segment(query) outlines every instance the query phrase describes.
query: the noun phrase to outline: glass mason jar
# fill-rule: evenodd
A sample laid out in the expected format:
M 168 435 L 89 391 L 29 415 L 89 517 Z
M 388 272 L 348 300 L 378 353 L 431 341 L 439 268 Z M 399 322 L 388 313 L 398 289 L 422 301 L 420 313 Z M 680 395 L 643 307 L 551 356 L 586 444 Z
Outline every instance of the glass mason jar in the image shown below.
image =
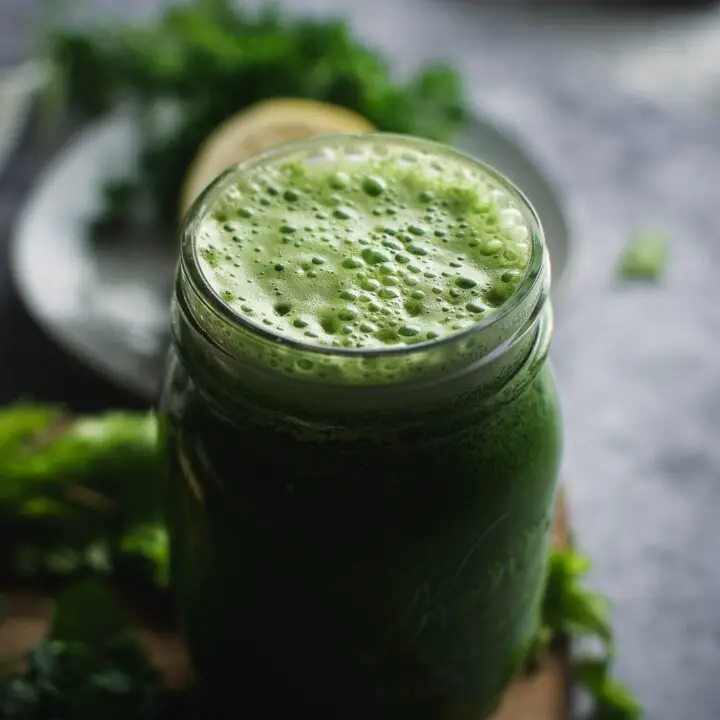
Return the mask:
M 236 315 L 214 292 L 199 269 L 196 245 L 200 224 L 219 195 L 250 168 L 291 150 L 279 149 L 226 172 L 196 203 L 185 223 L 172 312 L 173 339 L 160 404 L 162 437 L 170 463 L 168 514 L 172 553 L 172 578 L 206 716 L 233 717 L 240 711 L 260 711 L 266 717 L 338 718 L 479 720 L 492 712 L 523 659 L 537 629 L 560 455 L 560 420 L 555 386 L 547 356 L 552 328 L 548 257 L 540 224 L 524 196 L 494 170 L 476 165 L 516 200 L 531 230 L 531 263 L 518 289 L 497 312 L 454 335 L 409 346 L 365 350 L 314 346 L 278 336 Z M 474 162 L 443 146 L 416 139 L 377 135 L 428 152 Z M 300 141 L 310 147 L 326 139 Z

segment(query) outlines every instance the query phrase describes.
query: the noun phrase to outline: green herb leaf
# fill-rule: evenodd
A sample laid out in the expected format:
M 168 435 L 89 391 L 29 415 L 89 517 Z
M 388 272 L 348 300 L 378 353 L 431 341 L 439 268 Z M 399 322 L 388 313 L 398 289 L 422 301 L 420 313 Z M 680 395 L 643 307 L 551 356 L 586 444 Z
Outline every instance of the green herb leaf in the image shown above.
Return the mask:
M 637 280 L 656 281 L 663 275 L 666 269 L 669 255 L 669 244 L 666 236 L 651 232 L 643 232 L 635 235 L 631 240 L 621 255 L 619 265 L 619 274 L 621 278 L 628 280 Z
M 581 579 L 589 568 L 589 560 L 571 551 L 553 551 L 550 560 L 542 614 L 544 622 L 554 633 L 575 636 L 597 636 L 611 647 L 612 636 L 607 603 L 599 594 L 593 592 L 582 586 Z
M 607 659 L 584 659 L 573 666 L 573 680 L 590 692 L 595 701 L 593 720 L 639 720 L 641 716 L 639 705 L 628 690 L 612 679 L 609 674 L 609 663 Z
M 55 606 L 49 637 L 53 640 L 69 643 L 75 642 L 93 646 L 111 639 L 115 639 L 128 629 L 128 620 L 115 594 L 106 586 L 95 580 L 88 580 L 71 586 L 60 595 Z
M 170 580 L 169 553 L 169 542 L 167 532 L 164 526 L 156 524 L 138 526 L 129 531 L 123 538 L 121 542 L 121 551 L 127 555 L 137 555 L 147 560 L 151 564 L 156 584 L 160 587 L 168 587 Z
M 565 637 L 572 640 L 591 638 L 599 641 L 601 647 L 598 656 L 573 658 L 573 679 L 589 692 L 593 701 L 593 720 L 640 720 L 639 706 L 627 689 L 610 677 L 610 665 L 614 650 L 614 640 L 609 618 L 608 603 L 603 597 L 583 586 L 583 578 L 591 566 L 588 559 L 571 550 L 554 550 L 551 554 L 542 611 L 542 630 L 535 648 L 535 655 L 550 643 L 549 638 Z
M 51 427 L 62 415 L 62 409 L 54 406 L 46 406 L 29 403 L 19 403 L 0 410 L 0 462 L 10 455 L 19 453 L 28 449 L 29 443 Z

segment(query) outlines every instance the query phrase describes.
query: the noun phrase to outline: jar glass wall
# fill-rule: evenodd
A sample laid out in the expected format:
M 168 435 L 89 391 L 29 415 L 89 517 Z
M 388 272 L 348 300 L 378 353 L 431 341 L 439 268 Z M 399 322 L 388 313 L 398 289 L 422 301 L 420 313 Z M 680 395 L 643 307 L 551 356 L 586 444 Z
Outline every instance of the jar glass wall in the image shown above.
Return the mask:
M 317 718 L 479 719 L 490 713 L 520 664 L 537 628 L 560 455 L 560 422 L 557 397 L 547 354 L 552 329 L 548 259 L 540 224 L 524 197 L 498 173 L 435 143 L 379 134 L 316 139 L 290 144 L 228 171 L 200 198 L 187 218 L 172 310 L 174 337 L 160 403 L 163 439 L 170 466 L 168 519 L 171 537 L 173 581 L 200 691 L 216 715 L 233 717 L 241 708 L 287 718 L 305 710 Z M 369 145 L 418 152 L 442 162 L 462 162 L 511 197 L 531 231 L 529 265 L 513 295 L 494 313 L 448 336 L 390 348 L 327 347 L 288 337 L 258 325 L 227 305 L 201 272 L 197 249 L 204 219 L 240 178 L 269 164 L 327 148 L 350 153 Z

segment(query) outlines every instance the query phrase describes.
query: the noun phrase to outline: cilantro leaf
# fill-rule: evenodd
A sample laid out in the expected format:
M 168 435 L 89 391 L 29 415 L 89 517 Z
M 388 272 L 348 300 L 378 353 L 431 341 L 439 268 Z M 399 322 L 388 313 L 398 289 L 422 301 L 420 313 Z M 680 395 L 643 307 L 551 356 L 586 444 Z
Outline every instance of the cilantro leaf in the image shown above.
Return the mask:
M 588 559 L 572 550 L 556 550 L 551 553 L 542 608 L 542 626 L 529 660 L 530 671 L 536 665 L 541 654 L 555 638 L 564 637 L 572 640 L 590 638 L 599 641 L 601 647 L 598 655 L 573 657 L 573 680 L 588 690 L 593 702 L 593 720 L 640 720 L 640 710 L 638 704 L 627 689 L 612 678 L 610 674 L 611 661 L 614 653 L 614 640 L 609 618 L 608 602 L 602 596 L 583 585 L 583 577 L 591 567 Z
M 609 620 L 608 604 L 604 598 L 582 586 L 581 578 L 588 570 L 590 565 L 587 559 L 572 551 L 552 551 L 550 559 L 542 612 L 544 622 L 554 633 L 577 637 L 582 636 L 596 636 L 612 648 L 612 632 Z
M 664 273 L 667 266 L 669 254 L 669 244 L 666 236 L 652 232 L 642 232 L 633 236 L 627 246 L 621 254 L 618 271 L 621 278 L 627 280 L 636 280 L 657 281 Z
M 134 528 L 124 535 L 121 542 L 120 549 L 127 556 L 138 556 L 145 559 L 151 566 L 154 579 L 158 587 L 168 587 L 170 580 L 169 553 L 169 541 L 166 528 L 159 524 L 145 524 Z
M 641 715 L 638 703 L 625 688 L 611 678 L 609 664 L 606 658 L 595 658 L 580 660 L 573 668 L 573 680 L 584 687 L 593 695 L 595 702 L 593 720 L 640 720 Z

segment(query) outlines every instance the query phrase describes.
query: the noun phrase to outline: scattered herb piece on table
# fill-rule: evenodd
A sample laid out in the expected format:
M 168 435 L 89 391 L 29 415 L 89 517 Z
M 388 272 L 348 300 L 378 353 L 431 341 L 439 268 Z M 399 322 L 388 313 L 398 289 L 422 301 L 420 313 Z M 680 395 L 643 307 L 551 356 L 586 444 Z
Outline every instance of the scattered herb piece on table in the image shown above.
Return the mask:
M 634 235 L 620 257 L 618 271 L 621 278 L 627 280 L 637 280 L 654 281 L 659 280 L 666 271 L 669 253 L 669 245 L 667 237 L 659 233 L 645 231 Z
M 234 6 L 229 0 L 196 0 L 190 4 L 168 8 L 155 23 L 144 25 L 121 25 L 116 22 L 82 31 L 58 28 L 50 32 L 49 49 L 53 79 L 47 90 L 47 97 L 65 96 L 64 105 L 90 118 L 105 115 L 122 105 L 133 104 L 137 109 L 142 135 L 137 177 L 109 177 L 105 193 L 105 214 L 115 219 L 139 200 L 147 204 L 156 221 L 174 224 L 182 181 L 202 141 L 225 119 L 256 102 L 275 97 L 300 97 L 330 102 L 358 112 L 380 130 L 411 134 L 438 140 L 449 139 L 466 115 L 463 89 L 458 74 L 446 65 L 430 65 L 406 83 L 395 79 L 385 59 L 358 40 L 344 22 L 327 19 L 298 19 L 273 10 L 258 13 Z

